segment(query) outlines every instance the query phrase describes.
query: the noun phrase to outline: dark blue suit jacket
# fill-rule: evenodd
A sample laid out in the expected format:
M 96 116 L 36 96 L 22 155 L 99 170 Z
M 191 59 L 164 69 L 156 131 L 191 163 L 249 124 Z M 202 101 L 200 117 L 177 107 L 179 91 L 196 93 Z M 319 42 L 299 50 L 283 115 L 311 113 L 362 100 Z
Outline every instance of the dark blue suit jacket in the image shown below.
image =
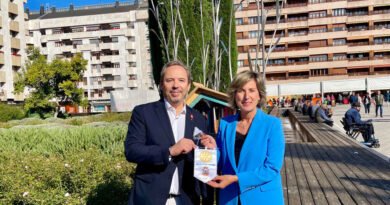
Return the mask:
M 361 116 L 359 112 L 356 108 L 350 108 L 345 114 L 345 119 L 348 126 L 352 126 L 350 125 L 354 124 L 360 125 L 367 124 L 367 122 L 361 120 Z
M 128 132 L 125 142 L 125 151 L 126 159 L 130 162 L 137 163 L 133 186 L 130 194 L 129 205 L 165 205 L 167 199 L 169 195 L 172 177 L 177 166 L 179 176 L 180 198 L 184 205 L 196 204 L 200 204 L 199 197 L 201 193 L 205 197 L 206 193 L 204 184 L 200 182 L 193 177 L 193 152 L 180 155 L 169 160 L 169 147 L 175 144 L 174 137 L 165 105 L 163 100 L 134 107 L 128 128 Z M 185 138 L 192 139 L 194 126 L 206 132 L 206 121 L 200 113 L 187 106 L 186 113 Z

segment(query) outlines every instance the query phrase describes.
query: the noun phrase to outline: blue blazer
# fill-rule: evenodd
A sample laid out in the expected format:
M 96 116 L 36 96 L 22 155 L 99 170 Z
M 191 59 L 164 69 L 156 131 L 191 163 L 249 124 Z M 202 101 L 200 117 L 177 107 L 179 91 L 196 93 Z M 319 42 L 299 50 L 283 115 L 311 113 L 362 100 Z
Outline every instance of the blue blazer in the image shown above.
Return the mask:
M 127 136 L 125 142 L 125 154 L 127 161 L 138 164 L 135 173 L 133 187 L 132 187 L 128 204 L 131 205 L 164 205 L 169 195 L 172 177 L 176 168 L 178 168 L 180 197 L 183 205 L 199 204 L 200 196 L 202 194 L 205 200 L 207 194 L 205 185 L 197 180 L 193 176 L 193 153 L 185 154 L 180 155 L 169 160 L 169 147 L 175 144 L 174 137 L 163 99 L 156 102 L 137 106 L 134 108 L 128 128 Z M 187 106 L 186 115 L 185 138 L 192 139 L 193 131 L 196 126 L 206 132 L 206 121 L 200 113 Z M 212 201 L 213 196 L 209 196 L 207 200 Z
M 258 109 L 249 130 L 241 151 L 238 167 L 236 165 L 234 148 L 235 144 L 236 129 L 238 121 L 238 114 L 227 117 L 221 120 L 217 139 L 217 143 L 220 150 L 219 167 L 223 175 L 238 175 L 238 183 L 233 183 L 224 189 L 220 190 L 219 204 L 224 205 L 238 205 L 238 195 L 243 205 L 265 205 L 270 204 L 275 205 L 284 204 L 283 193 L 280 171 L 282 167 L 284 156 L 285 144 L 282 125 L 278 118 L 265 114 L 262 110 Z

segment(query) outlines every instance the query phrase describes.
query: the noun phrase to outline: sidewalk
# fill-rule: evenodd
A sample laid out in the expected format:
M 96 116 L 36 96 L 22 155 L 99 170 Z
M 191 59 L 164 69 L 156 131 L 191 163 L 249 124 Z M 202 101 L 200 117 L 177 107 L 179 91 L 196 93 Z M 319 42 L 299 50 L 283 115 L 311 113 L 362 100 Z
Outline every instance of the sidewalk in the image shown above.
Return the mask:
M 380 148 L 372 148 L 390 158 L 390 106 L 385 104 L 383 107 L 383 119 L 379 116 L 375 118 L 375 107 L 371 106 L 370 114 L 365 114 L 363 105 L 360 112 L 362 120 L 372 119 L 375 131 L 375 137 L 379 139 L 380 143 Z M 333 108 L 334 113 L 332 117 L 335 123 L 334 127 L 340 130 L 345 133 L 344 129 L 340 122 L 345 113 L 350 107 L 350 105 L 338 105 Z M 363 141 L 363 139 L 360 135 L 357 139 L 359 141 Z

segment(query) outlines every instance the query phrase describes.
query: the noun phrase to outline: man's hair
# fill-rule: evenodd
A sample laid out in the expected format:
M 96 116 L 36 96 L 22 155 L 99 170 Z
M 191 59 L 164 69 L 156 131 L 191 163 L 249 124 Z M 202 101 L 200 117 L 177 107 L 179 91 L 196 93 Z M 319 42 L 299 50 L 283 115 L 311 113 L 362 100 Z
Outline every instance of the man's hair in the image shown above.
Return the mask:
M 247 83 L 252 80 L 255 80 L 257 89 L 260 97 L 260 101 L 258 102 L 257 107 L 263 107 L 266 101 L 266 91 L 264 82 L 260 77 L 260 75 L 256 72 L 247 70 L 242 72 L 238 73 L 233 80 L 227 92 L 228 96 L 229 96 L 229 100 L 228 100 L 231 107 L 235 109 L 239 109 L 235 101 L 235 96 L 236 92 L 240 89 Z
M 188 83 L 191 84 L 192 80 L 191 72 L 190 71 L 186 65 L 180 61 L 176 60 L 172 61 L 170 61 L 165 64 L 162 69 L 160 75 L 160 88 L 161 88 L 167 68 L 171 67 L 172 66 L 179 66 L 183 68 L 186 72 L 187 73 Z
M 361 107 L 360 103 L 358 102 L 354 102 L 353 104 L 352 102 L 352 107 Z

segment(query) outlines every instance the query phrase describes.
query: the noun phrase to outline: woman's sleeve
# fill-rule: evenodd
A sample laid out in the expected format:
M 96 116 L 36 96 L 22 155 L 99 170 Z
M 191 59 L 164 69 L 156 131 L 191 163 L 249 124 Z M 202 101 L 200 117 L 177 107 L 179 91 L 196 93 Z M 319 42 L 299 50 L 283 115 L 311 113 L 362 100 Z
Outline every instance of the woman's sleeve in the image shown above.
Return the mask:
M 267 148 L 266 157 L 264 163 L 259 166 L 256 170 L 252 171 L 237 173 L 240 190 L 241 193 L 251 189 L 255 187 L 260 186 L 271 181 L 280 174 L 280 171 L 282 167 L 284 159 L 285 142 L 284 137 L 281 121 L 279 120 L 274 120 L 271 128 L 270 135 L 271 135 L 268 140 L 268 144 Z

